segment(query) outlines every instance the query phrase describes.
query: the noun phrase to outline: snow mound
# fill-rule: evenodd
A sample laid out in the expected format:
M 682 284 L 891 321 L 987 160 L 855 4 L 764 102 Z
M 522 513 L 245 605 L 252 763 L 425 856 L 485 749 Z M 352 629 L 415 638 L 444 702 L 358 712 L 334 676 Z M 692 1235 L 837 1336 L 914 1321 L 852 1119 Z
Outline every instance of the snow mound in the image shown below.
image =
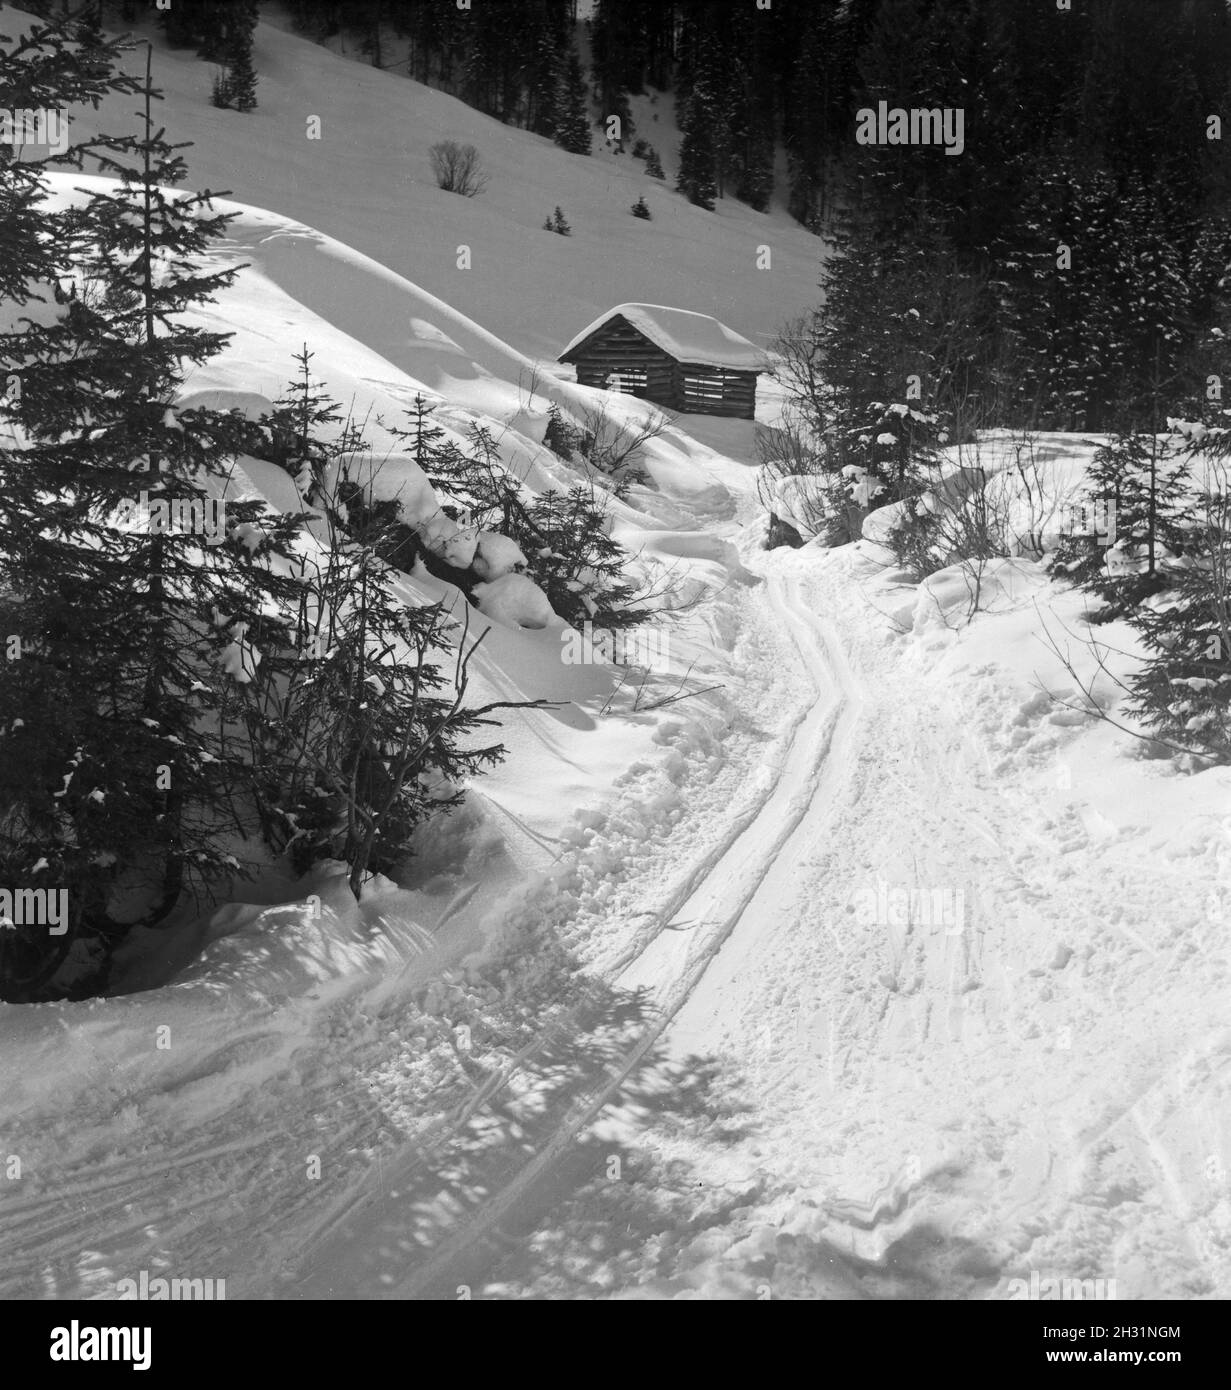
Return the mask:
M 551 625 L 562 626 L 562 620 L 555 614 L 544 592 L 526 574 L 506 573 L 491 581 L 477 584 L 472 592 L 483 615 L 507 627 L 542 629 Z
M 976 613 L 1001 614 L 1028 604 L 1046 579 L 1044 569 L 1040 564 L 1021 558 L 995 558 L 982 562 L 960 562 L 939 570 L 914 587 L 909 587 L 903 601 L 884 610 L 900 628 L 920 636 L 940 630 L 955 630 L 967 622 Z
M 774 514 L 794 528 L 804 540 L 808 540 L 818 535 L 818 528 L 826 517 L 825 479 L 816 475 L 788 475 L 766 480 L 767 499 Z
M 484 531 L 478 534 L 476 549 L 473 560 L 473 569 L 481 580 L 488 582 L 497 580 L 525 566 L 528 561 L 515 540 L 498 533 Z

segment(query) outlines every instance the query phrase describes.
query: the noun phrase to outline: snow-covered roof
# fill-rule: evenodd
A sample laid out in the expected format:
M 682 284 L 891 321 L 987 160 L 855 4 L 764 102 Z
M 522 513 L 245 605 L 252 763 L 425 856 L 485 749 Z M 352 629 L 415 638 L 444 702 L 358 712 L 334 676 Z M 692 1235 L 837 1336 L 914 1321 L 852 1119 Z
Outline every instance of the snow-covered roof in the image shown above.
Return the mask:
M 752 343 L 709 315 L 661 305 L 628 303 L 617 306 L 601 316 L 575 337 L 560 355 L 562 359 L 614 317 L 621 316 L 654 344 L 681 362 L 700 363 L 737 370 L 764 371 L 767 366 L 766 355 Z

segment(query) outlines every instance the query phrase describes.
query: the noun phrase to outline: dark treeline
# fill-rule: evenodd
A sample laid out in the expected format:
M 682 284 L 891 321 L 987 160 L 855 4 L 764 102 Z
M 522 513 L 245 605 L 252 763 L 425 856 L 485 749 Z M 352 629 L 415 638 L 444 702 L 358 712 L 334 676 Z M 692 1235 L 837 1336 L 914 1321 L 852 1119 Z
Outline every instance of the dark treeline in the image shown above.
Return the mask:
M 869 401 L 901 399 L 902 334 L 883 352 L 869 332 L 869 306 L 891 315 L 918 311 L 909 327 L 926 401 L 948 420 L 1108 430 L 1132 421 L 1161 428 L 1167 409 L 1200 411 L 1207 379 L 1226 365 L 1216 330 L 1225 315 L 1224 284 L 1231 248 L 1226 217 L 1228 185 L 1221 123 L 1226 117 L 1231 32 L 1225 0 L 1076 0 L 1067 12 L 1050 0 L 877 0 L 861 7 L 869 22 L 852 40 L 854 85 L 842 99 L 836 168 L 830 180 L 820 165 L 821 193 L 836 180 L 841 204 L 834 237 L 849 253 L 828 275 L 825 370 Z M 850 130 L 852 108 L 887 106 L 962 109 L 965 146 L 956 158 L 932 147 L 855 145 Z
M 598 0 L 580 21 L 576 0 L 404 0 L 288 0 L 295 26 L 317 41 L 343 37 L 380 66 L 441 88 L 496 119 L 534 131 L 579 154 L 590 153 L 592 133 L 620 117 L 615 149 L 642 155 L 696 205 L 734 198 L 763 211 L 774 197 L 803 225 L 853 254 L 827 274 L 827 369 L 856 377 L 867 400 L 893 401 L 902 393 L 903 338 L 911 339 L 932 407 L 953 415 L 957 394 L 965 414 L 1087 430 L 1155 418 L 1163 400 L 1195 410 L 1207 378 L 1228 366 L 1218 336 L 1230 239 L 1225 218 L 1229 189 L 1221 127 L 1231 81 L 1231 28 L 1226 0 L 766 0 Z M 170 41 L 227 64 L 236 93 L 245 90 L 243 43 L 258 13 L 256 0 L 180 0 L 159 18 Z M 965 134 L 960 156 L 936 147 L 858 144 L 858 112 L 883 102 L 890 108 L 961 110 Z M 676 149 L 656 150 L 636 134 L 630 97 L 671 91 L 681 135 Z M 104 16 L 128 22 L 152 7 L 146 0 L 106 0 Z M 906 335 L 890 331 L 894 315 L 911 317 Z M 942 323 L 928 319 L 924 279 Z

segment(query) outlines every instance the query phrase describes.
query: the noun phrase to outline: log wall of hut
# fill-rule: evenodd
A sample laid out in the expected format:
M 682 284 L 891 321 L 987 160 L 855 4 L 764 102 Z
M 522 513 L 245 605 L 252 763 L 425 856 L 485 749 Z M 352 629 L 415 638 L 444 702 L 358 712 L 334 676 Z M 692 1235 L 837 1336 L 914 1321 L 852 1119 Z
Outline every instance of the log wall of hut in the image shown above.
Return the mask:
M 755 413 L 756 374 L 716 368 L 708 365 L 686 363 L 677 365 L 677 396 L 679 403 L 676 408 L 686 413 L 697 413 L 751 419 Z
M 651 342 L 623 318 L 617 318 L 607 324 L 589 339 L 577 347 L 569 356 L 576 364 L 578 382 L 585 385 L 611 389 L 611 376 L 618 375 L 622 391 L 671 407 L 675 405 L 675 360 Z
M 756 373 L 718 368 L 707 364 L 681 363 L 649 340 L 626 320 L 617 316 L 572 350 L 565 359 L 575 364 L 579 384 L 612 390 L 612 376 L 618 377 L 621 390 L 683 413 L 699 413 L 753 419 L 755 408 Z

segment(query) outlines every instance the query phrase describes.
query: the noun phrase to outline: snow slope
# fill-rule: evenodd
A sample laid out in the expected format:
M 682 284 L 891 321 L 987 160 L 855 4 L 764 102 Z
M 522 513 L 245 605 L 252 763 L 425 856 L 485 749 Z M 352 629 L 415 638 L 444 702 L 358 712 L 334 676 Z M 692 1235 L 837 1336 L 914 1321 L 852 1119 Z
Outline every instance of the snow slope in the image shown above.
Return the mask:
M 596 129 L 593 156 L 571 155 L 544 138 L 500 123 L 429 87 L 330 52 L 264 19 L 257 30 L 258 109 L 245 115 L 209 105 L 212 68 L 189 52 L 156 48 L 155 80 L 167 97 L 157 111 L 171 139 L 196 142 L 187 155 L 192 183 L 301 221 L 369 256 L 413 282 L 433 286 L 452 307 L 535 359 L 550 363 L 583 325 L 625 300 L 672 305 L 714 316 L 759 345 L 765 345 L 816 282 L 820 243 L 780 209 L 762 215 L 729 198 L 713 214 L 692 206 L 673 190 L 678 142 L 669 99 L 636 102 L 641 131 L 661 153 L 669 182 L 646 177 L 644 161 L 608 154 Z M 430 167 L 429 147 L 447 138 L 476 145 L 491 176 L 487 191 L 472 200 L 437 189 Z M 80 117 L 105 129 L 130 129 L 132 101 L 124 97 Z M 545 232 L 541 223 L 559 203 L 573 228 L 571 238 Z M 632 218 L 629 207 L 644 193 L 654 220 Z M 772 251 L 772 269 L 756 268 L 762 245 Z M 470 247 L 470 268 L 457 268 L 461 246 Z M 320 120 L 320 139 L 308 139 L 309 121 Z

